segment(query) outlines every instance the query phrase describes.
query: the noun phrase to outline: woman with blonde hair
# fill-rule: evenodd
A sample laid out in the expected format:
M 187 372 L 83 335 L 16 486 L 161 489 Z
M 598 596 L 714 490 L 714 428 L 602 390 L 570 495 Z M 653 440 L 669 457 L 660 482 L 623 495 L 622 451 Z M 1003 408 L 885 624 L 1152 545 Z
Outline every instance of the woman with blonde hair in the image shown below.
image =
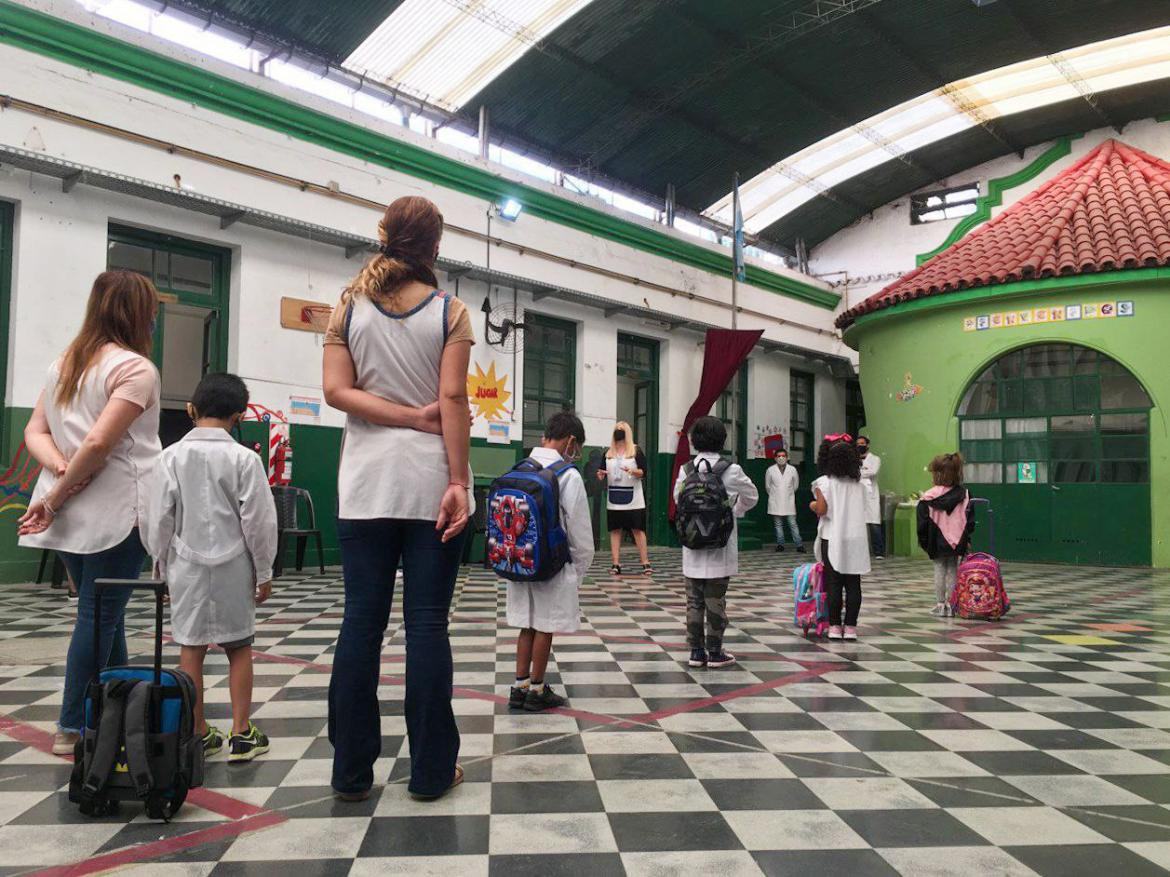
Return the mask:
M 27 449 L 43 468 L 26 514 L 19 521 L 20 544 L 25 547 L 54 550 L 59 554 L 79 592 L 78 612 L 67 655 L 63 698 L 53 752 L 60 755 L 72 754 L 84 722 L 84 696 L 87 683 L 100 668 L 128 662 L 123 616 L 131 591 L 121 588 L 103 595 L 97 648 L 93 642 L 96 610 L 94 582 L 100 578 L 137 579 L 146 559 L 139 528 L 144 524 L 152 474 L 161 453 L 159 434 L 160 377 L 149 358 L 159 302 L 157 291 L 149 279 L 131 271 L 117 270 L 101 273 L 93 283 L 80 333 L 48 370 L 46 383 L 24 433 Z M 93 665 L 95 651 L 99 656 L 100 666 Z
M 612 560 L 611 575 L 621 575 L 620 548 L 624 532 L 630 532 L 638 550 L 644 575 L 654 574 L 648 555 L 646 528 L 646 504 L 643 485 L 647 470 L 646 456 L 635 444 L 632 429 L 628 423 L 620 420 L 615 426 L 610 447 L 606 454 L 605 467 L 598 471 L 598 480 L 608 480 L 607 503 L 607 516 Z
M 434 203 L 420 197 L 402 197 L 389 204 L 378 227 L 381 246 L 342 295 L 326 333 L 322 380 L 327 403 L 347 414 L 338 481 L 339 529 L 346 603 L 329 685 L 329 738 L 335 749 L 331 785 L 341 800 L 358 801 L 369 797 L 382 741 L 378 694 L 381 652 L 398 568 L 403 569 L 403 611 L 406 641 L 405 719 L 411 754 L 410 793 L 423 798 L 436 798 L 463 779 L 456 761 L 461 743 L 452 708 L 453 663 L 448 633 L 448 617 L 471 507 L 467 375 L 473 337 L 469 315 L 463 303 L 438 290 L 434 271 L 444 220 Z

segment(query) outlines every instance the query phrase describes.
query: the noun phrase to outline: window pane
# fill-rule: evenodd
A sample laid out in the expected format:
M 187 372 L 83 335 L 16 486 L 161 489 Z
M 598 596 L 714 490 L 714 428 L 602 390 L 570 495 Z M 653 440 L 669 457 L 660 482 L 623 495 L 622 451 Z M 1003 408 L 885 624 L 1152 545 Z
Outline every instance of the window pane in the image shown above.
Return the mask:
M 1034 434 L 1046 434 L 1048 429 L 1047 419 L 1042 417 L 1036 418 L 1018 418 L 1008 419 L 1004 421 L 1004 426 L 1006 434 L 1011 435 Z
M 1020 380 L 1002 381 L 999 386 L 1000 390 L 999 410 L 1003 412 L 1018 412 L 1024 410 L 1023 384 Z
M 123 269 L 138 272 L 152 279 L 154 274 L 153 259 L 154 250 L 146 247 L 114 241 L 110 241 L 108 245 L 108 257 L 107 264 L 110 269 Z
M 1035 462 L 1034 475 L 1034 482 L 1024 482 L 1029 483 L 1043 484 L 1048 482 L 1047 463 L 1043 461 L 1017 461 L 1020 462 Z M 1018 483 L 1019 467 L 1016 463 L 1010 463 L 1004 466 L 1005 483 L 1009 483 L 1013 484 Z
M 985 441 L 973 441 L 965 443 L 965 455 L 971 462 L 982 462 L 997 461 L 1001 459 L 1002 450 L 1000 441 Z
M 1144 390 L 1132 375 L 1126 375 L 1106 376 L 1101 377 L 1101 410 L 1124 408 L 1149 408 L 1151 403 Z
M 1019 409 L 1025 412 L 1042 412 L 1048 410 L 1047 382 L 1035 379 L 1022 381 L 1022 403 Z
M 1114 460 L 1123 459 L 1143 459 L 1147 458 L 1148 439 L 1143 435 L 1139 436 L 1102 436 L 1102 458 Z
M 1022 351 L 1014 351 L 1000 358 L 992 368 L 1000 378 L 1015 378 L 1020 376 L 1022 364 Z
M 1047 441 L 1045 437 L 1029 437 L 1027 438 L 1016 438 L 1005 442 L 1005 461 L 1010 462 L 1016 461 L 1029 462 L 1034 462 L 1048 457 Z
M 1074 390 L 1073 409 L 1079 411 L 1094 411 L 1100 408 L 1100 380 L 1095 376 L 1088 377 L 1077 377 L 1073 379 Z
M 1058 378 L 1047 381 L 1047 403 L 1049 411 L 1066 411 L 1073 410 L 1073 386 L 1071 378 Z
M 1145 435 L 1148 431 L 1148 415 L 1144 413 L 1127 413 L 1125 414 L 1103 414 L 1100 418 L 1100 428 L 1103 434 Z
M 1098 360 L 1097 351 L 1090 348 L 1073 347 L 1073 373 L 1076 375 L 1092 375 L 1096 374 L 1098 366 Z
M 1145 461 L 1104 461 L 1101 466 L 1101 481 L 1115 483 L 1145 483 L 1149 481 L 1149 463 Z
M 1053 465 L 1053 481 L 1059 483 L 1088 483 L 1096 481 L 1096 463 L 1089 461 L 1055 461 Z
M 997 463 L 978 463 L 965 466 L 965 477 L 969 483 L 987 484 L 1002 483 L 1002 465 Z
M 1067 376 L 1071 371 L 1071 348 L 1063 345 L 1041 345 L 1023 350 L 1022 377 L 1044 377 Z
M 997 386 L 995 382 L 978 381 L 970 386 L 958 410 L 961 415 L 975 415 L 996 413 L 998 409 Z
M 985 420 L 963 420 L 961 426 L 961 439 L 998 439 L 1001 435 L 1002 421 L 995 419 Z
M 212 294 L 214 263 L 209 259 L 174 253 L 171 256 L 171 288 L 178 291 L 191 292 L 201 294 Z

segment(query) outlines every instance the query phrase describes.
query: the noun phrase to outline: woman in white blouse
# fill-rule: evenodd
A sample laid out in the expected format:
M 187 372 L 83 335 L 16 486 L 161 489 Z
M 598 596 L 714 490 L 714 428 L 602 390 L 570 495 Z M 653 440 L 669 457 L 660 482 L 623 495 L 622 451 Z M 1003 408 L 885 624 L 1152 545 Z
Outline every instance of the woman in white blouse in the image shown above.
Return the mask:
M 84 721 L 84 687 L 99 668 L 93 665 L 96 603 L 94 581 L 99 578 L 137 579 L 146 559 L 138 528 L 145 519 L 151 476 L 162 449 L 158 438 L 160 378 L 149 357 L 158 307 L 158 292 L 146 276 L 119 270 L 101 273 L 94 282 L 80 333 L 49 370 L 44 388 L 25 431 L 26 447 L 43 468 L 27 512 L 20 520 L 20 545 L 57 551 L 79 591 L 78 613 L 67 656 L 64 693 L 53 753 L 72 754 Z M 128 662 L 123 620 L 130 590 L 121 588 L 102 596 L 98 650 L 101 667 Z
M 448 617 L 470 512 L 469 423 L 466 383 L 472 336 L 469 313 L 460 301 L 438 290 L 434 270 L 444 221 L 435 205 L 422 197 L 403 197 L 390 204 L 378 228 L 382 245 L 343 294 L 326 335 L 323 386 L 327 403 L 347 414 L 339 478 L 339 536 L 345 580 L 345 611 L 334 660 L 329 693 L 329 737 L 335 749 L 331 786 L 340 799 L 357 802 L 370 795 L 382 739 L 378 694 L 381 652 L 398 568 L 403 570 L 403 611 L 406 641 L 405 718 L 411 754 L 410 793 L 422 798 L 438 797 L 463 778 L 456 761 L 461 743 L 452 708 L 453 663 L 448 633 Z
M 632 430 L 628 423 L 620 421 L 615 424 L 612 443 L 605 456 L 605 466 L 596 473 L 599 480 L 608 480 L 607 501 L 607 517 L 612 559 L 611 575 L 621 575 L 620 548 L 624 532 L 630 532 L 638 550 L 644 575 L 653 575 L 653 569 L 649 561 L 646 528 L 647 505 L 644 493 L 644 482 L 647 472 L 647 457 L 635 443 Z

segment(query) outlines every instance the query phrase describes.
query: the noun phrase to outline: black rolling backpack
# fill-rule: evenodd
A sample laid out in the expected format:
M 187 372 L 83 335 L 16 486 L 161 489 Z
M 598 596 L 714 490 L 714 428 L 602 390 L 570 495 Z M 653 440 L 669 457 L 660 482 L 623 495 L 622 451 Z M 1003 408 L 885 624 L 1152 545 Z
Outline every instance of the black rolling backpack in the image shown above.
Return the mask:
M 102 591 L 120 587 L 153 589 L 155 598 L 155 643 L 153 667 L 135 666 L 108 667 L 98 671 L 86 689 L 84 728 L 75 749 L 75 761 L 69 784 L 69 798 L 87 816 L 105 816 L 117 809 L 121 801 L 143 801 L 149 818 L 169 820 L 180 808 L 189 789 L 203 784 L 203 746 L 194 729 L 195 684 L 184 671 L 162 669 L 162 645 L 164 581 L 99 579 L 95 584 L 95 666 L 99 666 L 97 651 Z

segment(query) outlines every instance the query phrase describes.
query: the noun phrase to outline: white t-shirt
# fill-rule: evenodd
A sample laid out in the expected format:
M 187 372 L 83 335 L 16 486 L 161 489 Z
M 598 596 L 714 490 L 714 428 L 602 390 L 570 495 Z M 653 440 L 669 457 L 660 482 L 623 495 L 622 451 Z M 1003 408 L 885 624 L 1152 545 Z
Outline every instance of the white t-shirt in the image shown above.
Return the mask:
M 865 519 L 864 489 L 859 481 L 822 476 L 812 483 L 813 491 L 820 490 L 828 507 L 825 515 L 820 517 L 814 551 L 817 558 L 823 562 L 822 543 L 828 541 L 830 561 L 835 571 L 845 574 L 867 574 L 871 570 L 868 538 Z

